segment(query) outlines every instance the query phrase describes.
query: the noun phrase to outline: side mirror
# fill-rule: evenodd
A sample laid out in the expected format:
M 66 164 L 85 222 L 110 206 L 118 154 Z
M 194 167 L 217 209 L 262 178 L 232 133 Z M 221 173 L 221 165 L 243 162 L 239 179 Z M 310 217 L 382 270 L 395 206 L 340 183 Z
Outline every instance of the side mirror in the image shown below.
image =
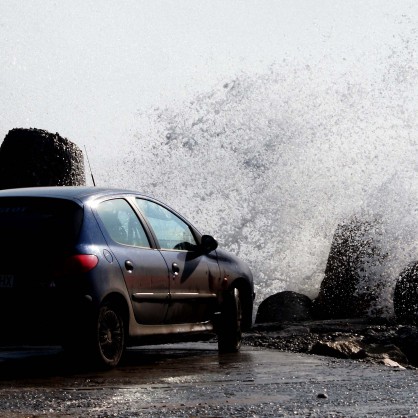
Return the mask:
M 218 243 L 212 236 L 208 235 L 203 235 L 201 238 L 200 248 L 202 252 L 202 253 L 207 254 L 213 251 L 218 247 Z

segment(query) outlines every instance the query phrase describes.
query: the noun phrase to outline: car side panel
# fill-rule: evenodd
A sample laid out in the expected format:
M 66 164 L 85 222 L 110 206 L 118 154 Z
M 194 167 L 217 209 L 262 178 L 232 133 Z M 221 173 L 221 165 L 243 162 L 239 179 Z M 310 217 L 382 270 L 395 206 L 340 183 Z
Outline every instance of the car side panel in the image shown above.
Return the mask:
M 167 265 L 164 259 L 158 250 L 152 248 L 148 248 L 131 245 L 127 245 L 114 241 L 108 231 L 101 219 L 96 210 L 93 210 L 94 215 L 108 245 L 109 252 L 119 265 L 129 294 L 129 299 L 132 306 L 136 322 L 139 324 L 162 324 L 165 318 L 167 310 L 169 298 L 169 282 Z M 119 196 L 117 199 L 111 199 L 105 200 L 99 203 L 107 203 L 110 201 L 123 201 L 126 206 L 132 210 L 132 218 L 137 216 L 126 200 Z M 139 219 L 135 218 L 138 223 Z
M 160 250 L 169 267 L 170 273 L 170 302 L 166 319 L 166 323 L 191 323 L 204 322 L 213 319 L 213 315 L 217 308 L 217 298 L 220 288 L 220 275 L 219 268 L 215 252 L 208 255 L 190 251 Z M 173 265 L 176 265 L 176 271 L 173 270 Z

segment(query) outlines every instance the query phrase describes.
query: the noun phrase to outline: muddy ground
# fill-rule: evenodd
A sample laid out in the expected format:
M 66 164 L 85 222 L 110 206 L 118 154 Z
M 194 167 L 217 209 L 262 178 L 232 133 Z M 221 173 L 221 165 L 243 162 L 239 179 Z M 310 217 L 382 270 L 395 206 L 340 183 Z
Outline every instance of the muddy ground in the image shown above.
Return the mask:
M 190 343 L 186 344 L 130 348 L 121 366 L 113 370 L 101 372 L 85 369 L 67 361 L 58 347 L 0 349 L 0 417 L 121 417 L 203 417 L 336 417 L 415 416 L 418 412 L 417 400 L 418 376 L 417 371 L 341 359 L 244 346 L 237 354 L 218 355 L 216 343 Z
M 259 324 L 254 326 L 250 333 L 244 334 L 244 343 L 251 346 L 268 348 L 291 352 L 324 355 L 339 358 L 353 359 L 365 362 L 382 363 L 398 367 L 418 368 L 418 328 L 414 326 L 397 324 L 387 320 L 353 319 L 328 320 L 297 322 Z
M 13 418 L 22 417 L 122 417 L 260 417 L 331 417 L 418 416 L 418 372 L 415 365 L 411 364 L 398 346 L 404 344 L 416 334 L 416 328 L 386 323 L 374 324 L 361 320 L 340 320 L 336 321 L 314 321 L 298 323 L 256 325 L 251 332 L 244 334 L 242 350 L 238 353 L 218 355 L 216 341 L 129 348 L 119 368 L 105 371 L 91 369 L 81 361 L 69 359 L 60 347 L 0 347 L 0 416 Z M 335 347 L 335 342 L 340 342 L 338 351 Z

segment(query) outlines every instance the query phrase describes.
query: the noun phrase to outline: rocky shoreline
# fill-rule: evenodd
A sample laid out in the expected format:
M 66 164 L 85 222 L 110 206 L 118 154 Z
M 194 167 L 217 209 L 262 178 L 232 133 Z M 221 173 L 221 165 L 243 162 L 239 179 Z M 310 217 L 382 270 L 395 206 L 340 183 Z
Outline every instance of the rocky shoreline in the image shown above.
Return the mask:
M 340 319 L 338 320 L 316 320 L 297 322 L 283 322 L 255 324 L 251 330 L 243 335 L 243 344 L 251 346 L 269 348 L 284 351 L 322 355 L 376 363 L 394 367 L 416 369 L 418 368 L 418 326 L 393 324 L 389 320 L 351 319 Z

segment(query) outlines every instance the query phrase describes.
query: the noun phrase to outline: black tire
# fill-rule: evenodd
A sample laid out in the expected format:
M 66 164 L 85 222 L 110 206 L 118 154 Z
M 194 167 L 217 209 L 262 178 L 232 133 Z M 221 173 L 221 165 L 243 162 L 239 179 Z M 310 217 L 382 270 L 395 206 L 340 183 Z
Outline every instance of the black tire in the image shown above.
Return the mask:
M 241 346 L 242 334 L 241 328 L 242 316 L 242 309 L 240 297 L 240 293 L 238 288 L 233 288 L 225 297 L 221 310 L 221 319 L 218 330 L 218 349 L 220 353 L 227 353 L 238 352 Z
M 396 317 L 399 322 L 410 324 L 418 324 L 418 264 L 414 264 L 414 265 L 407 267 L 401 274 L 396 284 L 394 294 L 394 309 Z
M 125 326 L 123 316 L 118 308 L 108 304 L 105 304 L 100 308 L 97 321 L 96 331 L 94 336 L 93 351 L 94 360 L 98 363 L 99 366 L 110 367 L 115 367 L 120 361 L 125 349 Z

